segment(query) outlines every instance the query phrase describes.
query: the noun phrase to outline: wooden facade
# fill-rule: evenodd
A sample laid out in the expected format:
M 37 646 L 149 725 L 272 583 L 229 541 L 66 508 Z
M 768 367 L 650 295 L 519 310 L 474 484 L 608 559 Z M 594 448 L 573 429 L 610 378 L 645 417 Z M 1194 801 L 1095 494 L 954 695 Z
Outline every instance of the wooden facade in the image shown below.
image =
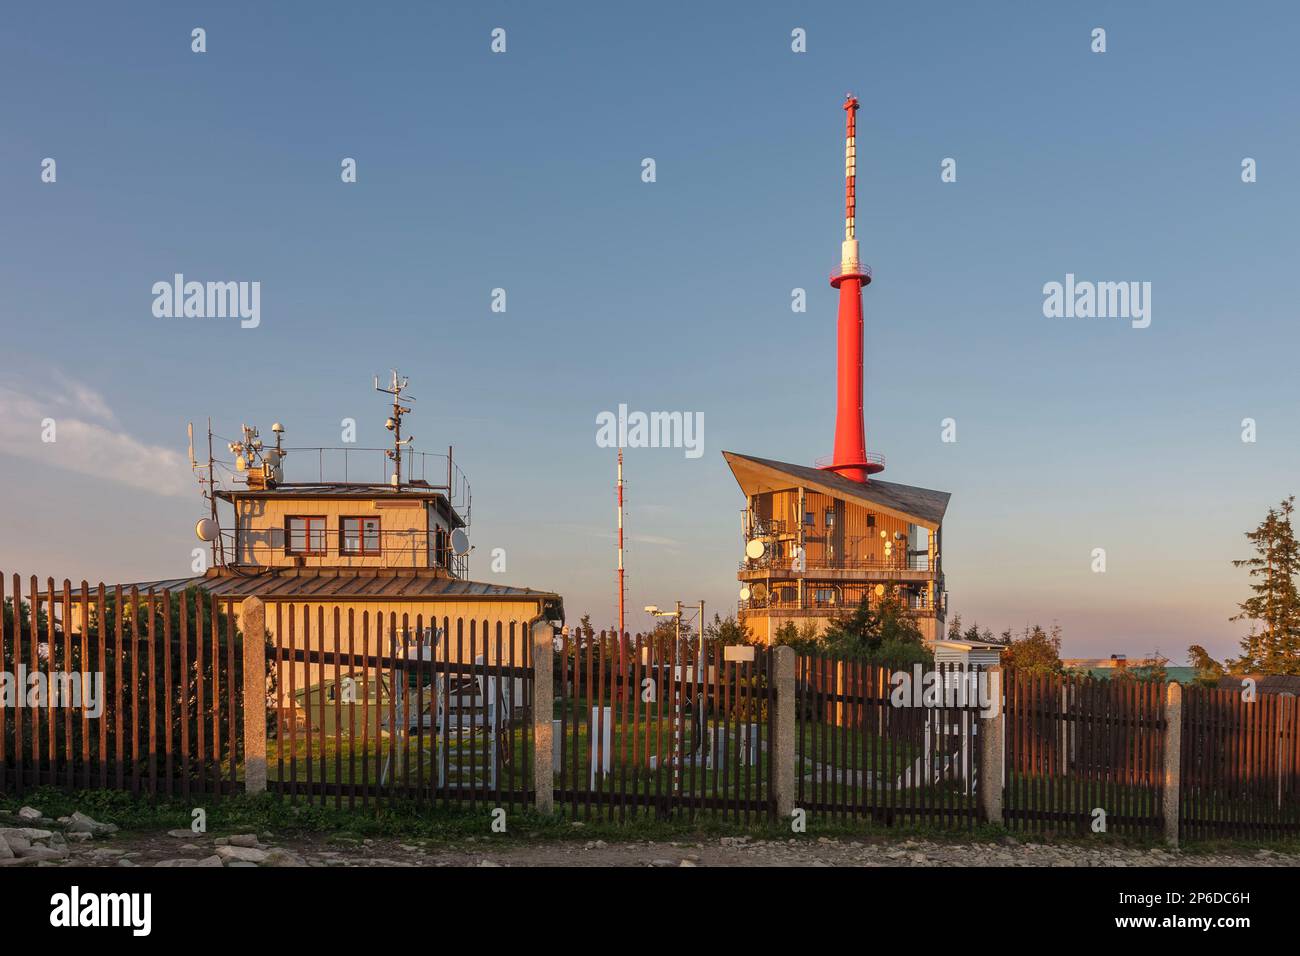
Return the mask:
M 441 493 L 432 491 L 375 489 L 363 492 L 330 489 L 282 489 L 259 491 L 224 491 L 217 494 L 233 506 L 235 524 L 232 552 L 226 562 L 237 565 L 255 567 L 450 568 L 454 563 L 450 550 L 450 532 L 464 524 Z
M 943 516 L 949 496 L 945 493 L 880 481 L 854 482 L 828 471 L 723 452 L 747 499 L 741 526 L 748 550 L 737 574 L 742 586 L 739 616 L 757 639 L 770 644 L 777 630 L 790 621 L 802 629 L 811 624 L 821 632 L 838 616 L 852 611 L 865 598 L 873 602 L 892 590 L 912 609 L 928 641 L 944 635 L 944 587 L 941 561 Z

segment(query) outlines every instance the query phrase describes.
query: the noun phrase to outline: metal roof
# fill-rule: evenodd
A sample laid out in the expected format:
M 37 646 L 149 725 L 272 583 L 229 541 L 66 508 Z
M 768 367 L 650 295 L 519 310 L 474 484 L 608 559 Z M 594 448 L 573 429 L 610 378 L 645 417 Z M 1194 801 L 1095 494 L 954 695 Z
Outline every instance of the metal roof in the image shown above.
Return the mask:
M 759 477 L 763 492 L 798 485 L 815 488 L 833 496 L 844 498 L 918 519 L 921 523 L 937 525 L 941 523 L 951 496 L 949 493 L 895 483 L 873 478 L 866 482 L 858 482 L 827 470 L 722 451 L 723 455 L 741 486 L 745 489 L 746 483 L 740 474 L 747 471 L 752 477 Z M 793 482 L 772 481 L 776 473 Z
M 425 569 L 337 568 L 288 568 L 239 570 L 223 567 L 199 576 L 120 585 L 125 591 L 135 586 L 140 592 L 199 588 L 218 597 L 241 598 L 256 596 L 264 600 L 323 601 L 358 599 L 417 601 L 434 599 L 448 601 L 536 600 L 562 602 L 560 596 L 553 592 L 463 580 Z M 80 588 L 73 592 L 74 599 L 80 599 Z
M 403 485 L 401 489 L 388 486 L 357 483 L 325 483 L 321 484 L 282 484 L 266 489 L 222 489 L 217 492 L 217 497 L 225 499 L 240 498 L 347 497 L 375 497 L 424 500 L 446 497 L 444 490 L 408 485 Z

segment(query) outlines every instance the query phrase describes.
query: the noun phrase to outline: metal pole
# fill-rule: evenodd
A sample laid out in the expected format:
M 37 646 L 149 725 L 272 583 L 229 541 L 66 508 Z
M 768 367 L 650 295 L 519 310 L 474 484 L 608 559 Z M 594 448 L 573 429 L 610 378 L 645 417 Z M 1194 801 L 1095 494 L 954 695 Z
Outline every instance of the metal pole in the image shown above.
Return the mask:
M 702 710 L 707 678 L 706 656 L 704 631 L 705 627 L 705 603 L 702 598 L 699 603 L 699 626 L 697 673 L 698 686 L 696 690 L 695 707 L 699 734 L 701 767 L 707 766 L 705 748 L 708 737 L 706 724 L 707 716 Z
M 621 447 L 618 452 L 617 487 L 617 503 L 618 561 L 617 569 L 619 594 L 618 599 L 619 655 L 620 674 L 625 667 L 623 641 L 625 630 L 625 595 L 624 572 L 624 541 L 623 518 L 624 494 L 623 469 L 623 453 Z

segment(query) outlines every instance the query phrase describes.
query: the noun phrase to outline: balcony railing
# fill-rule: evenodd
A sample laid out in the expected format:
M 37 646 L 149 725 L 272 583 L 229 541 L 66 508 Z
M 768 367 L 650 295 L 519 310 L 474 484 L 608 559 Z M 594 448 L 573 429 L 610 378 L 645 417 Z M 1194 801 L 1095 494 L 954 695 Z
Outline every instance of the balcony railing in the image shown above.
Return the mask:
M 847 602 L 804 600 L 801 605 L 796 599 L 783 601 L 773 594 L 762 600 L 752 598 L 739 601 L 737 607 L 739 613 L 769 611 L 778 611 L 782 614 L 800 614 L 804 616 L 835 616 L 852 613 L 856 607 L 855 603 Z M 909 600 L 906 605 L 908 611 L 917 617 L 934 617 L 938 609 L 918 597 Z
M 382 531 L 367 535 L 345 534 L 336 527 L 302 535 L 287 535 L 282 528 L 247 530 L 237 533 L 233 530 L 223 530 L 220 535 L 221 552 L 225 565 L 253 568 L 442 568 L 461 579 L 468 576 L 468 556 L 453 553 L 447 536 L 423 531 Z
M 746 539 L 775 537 L 787 533 L 787 522 L 782 519 L 768 517 L 764 518 L 755 514 L 749 509 L 742 509 L 742 530 Z
M 856 557 L 843 556 L 794 558 L 787 555 L 778 556 L 769 552 L 760 558 L 741 561 L 738 570 L 745 571 L 776 570 L 795 573 L 825 570 L 912 571 L 929 572 L 933 570 L 928 554 L 896 554 L 887 558 L 874 556 Z
M 792 603 L 775 604 L 751 601 L 739 601 L 737 607 L 739 614 L 750 613 L 765 613 L 769 611 L 778 612 L 780 616 L 823 617 L 834 617 L 853 613 L 854 607 L 846 605 L 824 604 L 811 604 L 806 602 L 803 606 Z M 909 607 L 909 611 L 914 617 L 927 618 L 936 616 L 936 609 L 928 607 Z

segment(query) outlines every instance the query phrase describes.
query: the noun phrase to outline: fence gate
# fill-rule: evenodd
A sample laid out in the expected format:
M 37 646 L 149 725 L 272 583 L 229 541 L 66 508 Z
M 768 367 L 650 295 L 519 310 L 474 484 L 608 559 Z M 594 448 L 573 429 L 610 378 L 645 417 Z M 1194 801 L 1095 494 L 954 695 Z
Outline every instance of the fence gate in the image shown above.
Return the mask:
M 659 818 L 714 813 L 741 823 L 775 818 L 769 745 L 773 737 L 772 651 L 768 648 L 707 646 L 702 655 L 697 641 L 576 631 L 562 637 L 554 670 L 555 687 L 553 764 L 557 810 L 576 820 L 602 816 L 612 819 L 652 813 Z

